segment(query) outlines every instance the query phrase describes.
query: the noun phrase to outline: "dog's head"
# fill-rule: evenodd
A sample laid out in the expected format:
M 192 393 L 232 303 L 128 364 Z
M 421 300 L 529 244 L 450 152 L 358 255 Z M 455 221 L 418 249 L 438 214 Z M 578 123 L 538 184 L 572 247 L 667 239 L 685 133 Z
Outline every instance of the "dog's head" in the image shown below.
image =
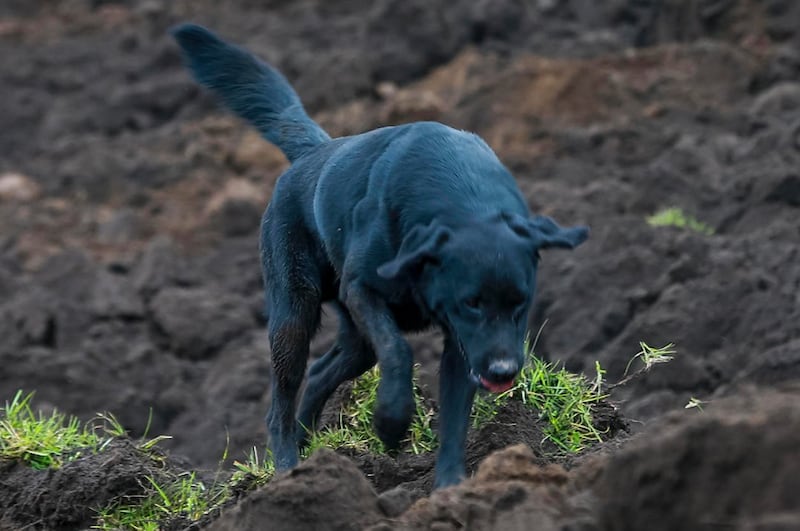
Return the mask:
M 588 237 L 587 227 L 562 228 L 548 217 L 538 216 L 526 219 L 516 215 L 502 215 L 453 230 L 437 222 L 415 227 L 404 239 L 396 257 L 378 267 L 378 275 L 388 279 L 406 278 L 412 282 L 434 316 L 446 327 L 458 343 L 471 371 L 471 377 L 490 392 L 501 392 L 510 388 L 524 361 L 523 346 L 528 315 L 533 299 L 540 250 L 550 248 L 574 248 Z

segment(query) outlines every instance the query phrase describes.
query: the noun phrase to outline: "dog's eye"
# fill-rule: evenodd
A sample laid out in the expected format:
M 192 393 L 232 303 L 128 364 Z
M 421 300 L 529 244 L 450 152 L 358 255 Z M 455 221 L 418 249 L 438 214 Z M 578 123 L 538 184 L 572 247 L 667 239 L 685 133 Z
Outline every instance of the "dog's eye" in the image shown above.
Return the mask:
M 479 297 L 475 296 L 474 297 L 470 297 L 464 300 L 464 305 L 473 310 L 475 310 L 479 309 L 481 305 L 481 301 Z

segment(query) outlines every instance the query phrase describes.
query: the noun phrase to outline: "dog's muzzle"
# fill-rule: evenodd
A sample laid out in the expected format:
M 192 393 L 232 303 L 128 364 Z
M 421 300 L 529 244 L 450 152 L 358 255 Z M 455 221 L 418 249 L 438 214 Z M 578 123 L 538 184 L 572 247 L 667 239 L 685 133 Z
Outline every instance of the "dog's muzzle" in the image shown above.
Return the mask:
M 459 339 L 458 343 L 460 352 L 466 365 L 469 369 L 469 378 L 475 385 L 483 388 L 492 393 L 500 393 L 510 390 L 514 385 L 514 380 L 519 368 L 516 363 L 506 360 L 491 362 L 489 369 L 491 380 L 475 372 L 468 359 L 462 344 Z

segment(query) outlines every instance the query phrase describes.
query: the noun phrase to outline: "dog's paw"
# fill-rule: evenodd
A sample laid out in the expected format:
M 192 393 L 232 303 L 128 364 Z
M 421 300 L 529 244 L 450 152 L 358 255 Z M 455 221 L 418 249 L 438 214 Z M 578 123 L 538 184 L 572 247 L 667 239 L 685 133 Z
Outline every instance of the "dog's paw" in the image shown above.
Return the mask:
M 463 464 L 455 464 L 451 466 L 441 466 L 441 463 L 437 463 L 437 467 L 435 473 L 434 486 L 434 490 L 440 489 L 459 484 L 465 478 L 465 472 Z
M 281 472 L 290 470 L 298 465 L 299 459 L 298 451 L 296 446 L 292 446 L 291 448 L 285 448 L 273 450 L 273 457 L 275 470 Z
M 402 440 L 404 439 L 411 423 L 414 407 L 412 398 L 410 405 L 399 404 L 396 402 L 386 405 L 381 403 L 377 409 L 374 416 L 374 426 L 376 433 L 388 451 L 393 451 L 398 449 Z

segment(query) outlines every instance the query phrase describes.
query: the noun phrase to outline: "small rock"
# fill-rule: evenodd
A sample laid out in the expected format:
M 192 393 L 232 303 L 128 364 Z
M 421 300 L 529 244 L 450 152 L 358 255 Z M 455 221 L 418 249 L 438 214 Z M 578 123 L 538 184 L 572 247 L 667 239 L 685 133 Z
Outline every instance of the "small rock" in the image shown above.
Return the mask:
M 389 517 L 395 517 L 400 515 L 410 507 L 414 501 L 412 494 L 407 490 L 400 486 L 394 488 L 384 492 L 379 496 L 378 501 L 379 506 L 385 515 Z
M 5 173 L 0 176 L 0 201 L 29 201 L 39 196 L 40 192 L 40 187 L 32 178 L 18 173 Z

